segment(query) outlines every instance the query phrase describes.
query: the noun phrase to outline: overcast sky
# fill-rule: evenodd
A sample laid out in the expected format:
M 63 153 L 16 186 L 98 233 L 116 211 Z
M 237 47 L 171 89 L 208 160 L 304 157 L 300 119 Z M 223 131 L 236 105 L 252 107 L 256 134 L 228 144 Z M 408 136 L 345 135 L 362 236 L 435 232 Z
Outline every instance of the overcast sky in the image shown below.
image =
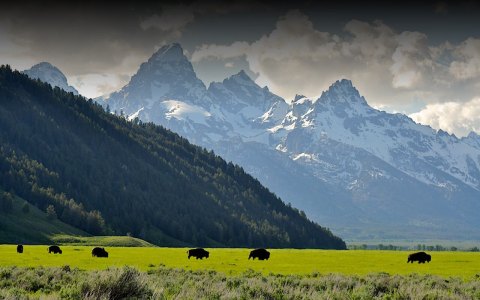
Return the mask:
M 87 97 L 95 97 L 121 88 L 145 61 L 161 46 L 173 42 L 179 42 L 192 62 L 199 78 L 207 85 L 245 69 L 259 85 L 267 87 L 288 101 L 298 94 L 314 97 L 319 95 L 334 81 L 341 78 L 351 79 L 360 92 L 372 106 L 391 112 L 406 113 L 419 122 L 462 136 L 473 130 L 480 133 L 480 6 L 477 1 L 434 1 L 423 4 L 399 2 L 389 7 L 376 4 L 352 4 L 340 1 L 335 4 L 320 5 L 313 1 L 297 1 L 295 5 L 266 2 L 230 2 L 226 4 L 211 2 L 174 2 L 154 5 L 136 1 L 129 4 L 97 4 L 86 2 L 75 4 L 33 1 L 22 4 L 0 4 L 0 63 L 24 70 L 41 61 L 48 61 L 63 71 L 71 84 Z

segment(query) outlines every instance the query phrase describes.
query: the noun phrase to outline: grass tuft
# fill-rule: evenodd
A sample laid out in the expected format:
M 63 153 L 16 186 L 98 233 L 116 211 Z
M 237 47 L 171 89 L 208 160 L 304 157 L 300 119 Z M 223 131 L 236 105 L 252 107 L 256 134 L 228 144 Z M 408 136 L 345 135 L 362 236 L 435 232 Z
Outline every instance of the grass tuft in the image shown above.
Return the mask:
M 81 294 L 83 299 L 147 299 L 152 296 L 152 292 L 147 285 L 146 275 L 131 267 L 125 267 L 122 269 L 116 269 L 100 272 L 92 279 L 82 284 L 81 289 Z

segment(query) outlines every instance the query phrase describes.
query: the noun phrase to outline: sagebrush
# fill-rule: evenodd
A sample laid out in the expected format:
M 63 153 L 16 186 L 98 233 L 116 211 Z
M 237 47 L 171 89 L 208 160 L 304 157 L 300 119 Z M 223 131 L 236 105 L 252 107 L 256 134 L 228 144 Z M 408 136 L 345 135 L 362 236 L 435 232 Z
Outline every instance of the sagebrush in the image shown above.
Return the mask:
M 65 266 L 61 268 L 20 268 L 14 267 L 0 268 L 0 299 L 161 299 L 480 299 L 480 274 L 466 280 L 454 277 L 444 278 L 431 275 L 423 275 L 413 274 L 404 276 L 381 273 L 370 274 L 365 276 L 352 276 L 336 274 L 284 275 L 271 274 L 266 276 L 251 270 L 235 276 L 229 276 L 213 271 L 190 271 L 161 267 L 157 267 L 147 272 L 142 272 L 131 267 L 117 268 L 99 271 L 85 271 Z

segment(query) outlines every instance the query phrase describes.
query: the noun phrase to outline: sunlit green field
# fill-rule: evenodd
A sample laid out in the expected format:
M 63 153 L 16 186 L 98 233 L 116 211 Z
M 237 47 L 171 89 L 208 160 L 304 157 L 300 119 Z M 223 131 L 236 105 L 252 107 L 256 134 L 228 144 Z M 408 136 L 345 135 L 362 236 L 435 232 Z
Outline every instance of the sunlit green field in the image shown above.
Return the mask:
M 276 249 L 271 249 L 271 256 L 268 261 L 248 260 L 249 249 L 228 249 L 210 248 L 210 258 L 201 260 L 187 259 L 187 248 L 119 247 L 108 247 L 109 258 L 91 258 L 91 247 L 83 246 L 62 246 L 63 254 L 59 255 L 49 254 L 46 246 L 25 246 L 24 254 L 16 254 L 16 245 L 0 245 L 0 266 L 20 266 L 24 267 L 49 266 L 62 266 L 67 265 L 81 269 L 105 269 L 111 266 L 133 266 L 141 270 L 148 270 L 161 266 L 191 270 L 213 270 L 227 274 L 240 274 L 250 269 L 265 274 L 310 274 L 315 272 L 323 274 L 334 273 L 363 275 L 370 273 L 385 272 L 391 274 L 407 274 L 411 273 L 428 274 L 434 274 L 446 277 L 455 276 L 465 278 L 470 278 L 476 274 L 480 274 L 480 254 L 471 252 L 429 252 L 432 256 L 432 262 L 423 264 L 407 264 L 407 257 L 410 252 L 394 251 L 351 251 Z

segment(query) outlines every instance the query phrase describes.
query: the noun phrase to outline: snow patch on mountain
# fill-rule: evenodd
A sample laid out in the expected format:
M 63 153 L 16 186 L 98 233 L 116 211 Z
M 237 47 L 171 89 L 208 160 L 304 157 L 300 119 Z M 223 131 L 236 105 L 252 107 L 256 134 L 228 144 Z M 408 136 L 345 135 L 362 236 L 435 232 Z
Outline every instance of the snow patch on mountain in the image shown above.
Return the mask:
M 178 120 L 182 120 L 184 121 L 189 120 L 195 123 L 207 125 L 207 121 L 212 115 L 204 109 L 198 106 L 194 105 L 190 105 L 184 102 L 175 100 L 167 100 L 160 103 L 166 110 L 165 116 L 167 120 L 174 118 Z
M 139 109 L 139 110 L 132 114 L 127 117 L 128 120 L 131 121 L 136 120 L 134 119 L 139 118 L 140 114 L 145 108 L 146 107 L 143 107 Z

